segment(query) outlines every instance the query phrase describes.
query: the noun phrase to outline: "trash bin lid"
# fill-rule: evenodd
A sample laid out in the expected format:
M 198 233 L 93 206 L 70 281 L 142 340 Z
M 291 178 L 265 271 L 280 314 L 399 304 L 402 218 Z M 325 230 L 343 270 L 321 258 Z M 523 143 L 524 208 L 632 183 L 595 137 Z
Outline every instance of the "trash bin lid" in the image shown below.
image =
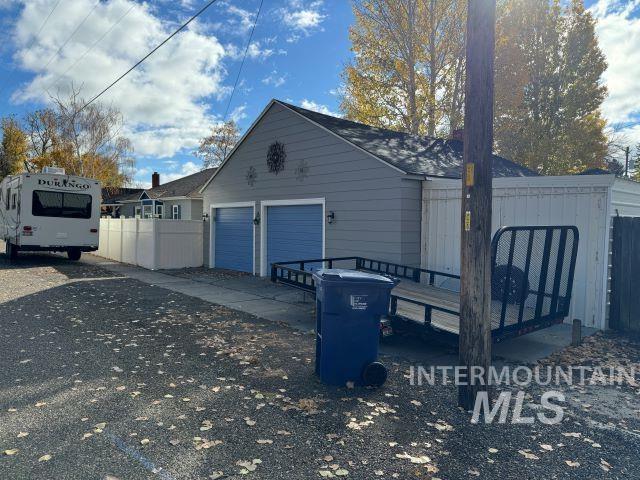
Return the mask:
M 348 282 L 383 284 L 395 285 L 398 282 L 393 279 L 382 275 L 355 270 L 341 269 L 320 269 L 313 273 L 314 279 L 317 281 L 329 282 L 333 281 Z

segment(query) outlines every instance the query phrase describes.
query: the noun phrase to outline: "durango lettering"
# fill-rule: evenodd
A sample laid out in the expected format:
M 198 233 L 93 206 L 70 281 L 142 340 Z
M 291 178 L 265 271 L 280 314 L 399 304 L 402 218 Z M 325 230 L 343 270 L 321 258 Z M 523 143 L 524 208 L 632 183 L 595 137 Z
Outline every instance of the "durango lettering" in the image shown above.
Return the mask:
M 82 183 L 77 183 L 71 179 L 64 179 L 60 180 L 56 179 L 38 179 L 38 185 L 46 185 L 51 187 L 64 188 L 69 188 L 83 190 L 91 189 L 90 185 Z

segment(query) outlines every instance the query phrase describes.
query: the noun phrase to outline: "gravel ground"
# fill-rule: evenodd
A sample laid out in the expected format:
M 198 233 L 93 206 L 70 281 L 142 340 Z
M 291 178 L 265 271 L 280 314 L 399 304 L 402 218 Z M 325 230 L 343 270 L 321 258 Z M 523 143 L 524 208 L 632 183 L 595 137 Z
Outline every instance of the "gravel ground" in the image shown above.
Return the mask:
M 314 337 L 272 322 L 106 272 L 102 268 L 47 255 L 27 255 L 13 265 L 0 255 L 0 349 L 4 368 L 0 369 L 0 478 L 15 479 L 195 479 L 220 478 L 302 479 L 317 478 L 444 478 L 637 478 L 640 467 L 639 395 L 635 387 L 593 387 L 604 403 L 619 394 L 629 415 L 617 422 L 614 412 L 601 412 L 572 402 L 560 425 L 471 424 L 469 414 L 455 407 L 456 389 L 452 386 L 411 386 L 407 378 L 411 359 L 383 357 L 390 370 L 388 383 L 378 390 L 327 387 L 317 381 L 313 371 Z M 532 387 L 526 393 L 536 402 L 541 391 Z M 568 397 L 581 397 L 581 390 L 567 389 Z

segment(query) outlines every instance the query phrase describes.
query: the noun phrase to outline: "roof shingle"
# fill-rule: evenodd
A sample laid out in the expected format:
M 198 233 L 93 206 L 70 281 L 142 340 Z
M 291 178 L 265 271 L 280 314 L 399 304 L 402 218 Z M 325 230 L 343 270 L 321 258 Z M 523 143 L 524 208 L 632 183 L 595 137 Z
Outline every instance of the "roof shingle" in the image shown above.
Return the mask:
M 152 199 L 158 199 L 172 197 L 178 197 L 201 198 L 202 194 L 199 191 L 211 177 L 218 168 L 209 168 L 193 174 L 162 184 L 157 187 L 145 190 L 146 194 Z
M 278 103 L 294 111 L 371 154 L 409 174 L 451 178 L 462 178 L 463 142 L 457 140 L 426 137 L 374 127 L 309 110 L 277 100 Z M 538 174 L 521 165 L 494 154 L 493 159 L 493 177 L 501 177 L 539 176 Z

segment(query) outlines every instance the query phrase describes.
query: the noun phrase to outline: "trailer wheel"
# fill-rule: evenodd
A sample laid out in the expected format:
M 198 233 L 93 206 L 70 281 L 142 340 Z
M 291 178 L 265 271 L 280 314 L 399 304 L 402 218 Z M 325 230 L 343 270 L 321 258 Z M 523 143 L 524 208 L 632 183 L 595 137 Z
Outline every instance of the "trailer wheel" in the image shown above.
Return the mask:
M 78 248 L 72 248 L 67 251 L 68 258 L 73 261 L 77 261 L 80 260 L 82 251 Z
M 9 258 L 11 260 L 16 260 L 18 256 L 19 247 L 11 243 L 11 242 L 7 241 L 6 244 L 6 254 Z
M 507 286 L 507 303 L 514 304 L 520 302 L 523 292 L 528 292 L 529 288 L 529 283 L 525 276 L 523 271 L 519 267 L 512 266 L 508 275 L 509 269 L 507 265 L 497 265 L 494 270 L 492 280 L 492 300 L 502 301 L 505 291 L 505 284 L 509 275 L 509 283 Z

